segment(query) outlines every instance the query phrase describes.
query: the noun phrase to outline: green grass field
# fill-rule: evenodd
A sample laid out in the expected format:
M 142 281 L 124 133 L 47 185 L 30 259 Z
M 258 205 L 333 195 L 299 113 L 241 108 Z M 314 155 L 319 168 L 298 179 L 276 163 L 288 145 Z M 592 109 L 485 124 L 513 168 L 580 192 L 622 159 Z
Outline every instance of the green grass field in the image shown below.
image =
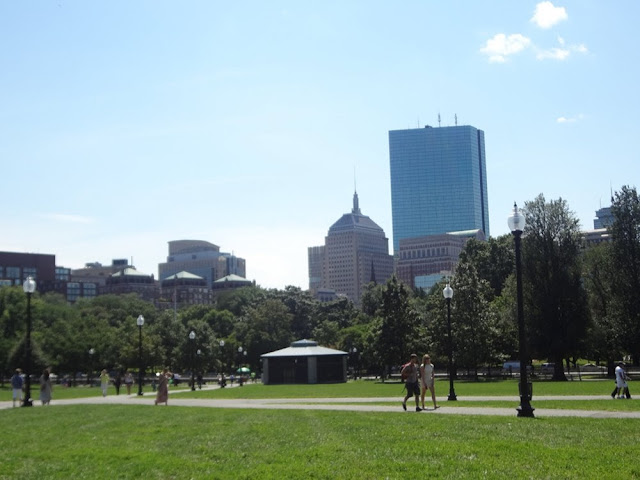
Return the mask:
M 29 409 L 19 408 L 0 411 L 3 429 L 0 439 L 0 479 L 193 479 L 287 479 L 480 478 L 529 479 L 640 478 L 640 420 L 565 418 L 542 419 L 350 412 L 245 410 L 226 410 L 193 407 L 173 408 L 132 405 L 79 405 Z
M 0 410 L 0 420 L 3 430 L 0 440 L 0 479 L 201 479 L 309 479 L 484 478 L 527 479 L 640 478 L 640 419 L 534 418 L 500 417 L 359 412 L 288 410 L 244 410 L 191 407 L 156 407 L 145 405 L 55 405 L 55 399 L 100 395 L 100 389 L 83 387 L 67 389 L 55 388 L 53 406 Z M 239 388 L 170 394 L 178 398 L 243 398 L 402 397 L 401 384 L 366 381 L 327 385 L 270 385 L 252 384 Z M 610 393 L 612 381 L 588 381 L 580 382 L 535 382 L 533 407 L 589 409 L 626 411 L 639 409 L 637 400 L 589 400 L 535 401 L 535 395 L 601 395 Z M 517 380 L 494 382 L 455 382 L 459 402 L 445 402 L 447 407 L 478 406 L 516 407 L 512 400 L 469 402 L 463 396 L 517 396 Z M 448 391 L 448 381 L 439 381 L 436 388 L 443 397 Z M 0 400 L 10 400 L 10 390 L 0 390 Z

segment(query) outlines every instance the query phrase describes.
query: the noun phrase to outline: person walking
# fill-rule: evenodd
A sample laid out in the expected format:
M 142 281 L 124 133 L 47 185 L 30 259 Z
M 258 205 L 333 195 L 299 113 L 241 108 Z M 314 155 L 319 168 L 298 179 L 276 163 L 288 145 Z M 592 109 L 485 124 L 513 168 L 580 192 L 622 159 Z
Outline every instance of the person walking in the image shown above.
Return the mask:
M 409 362 L 402 367 L 401 372 L 401 377 L 404 381 L 407 392 L 402 403 L 402 407 L 406 412 L 407 408 L 406 402 L 411 396 L 415 396 L 416 411 L 418 412 L 422 411 L 419 405 L 420 388 L 418 381 L 418 373 L 419 373 L 417 365 L 418 358 L 416 354 L 411 354 Z
M 106 398 L 107 394 L 110 378 L 108 373 L 106 369 L 103 369 L 101 372 L 100 377 L 102 396 Z
M 113 381 L 115 387 L 116 393 L 116 395 L 119 395 L 120 388 L 122 383 L 122 376 L 121 371 L 118 370 Z
M 630 399 L 631 398 L 628 387 L 626 371 L 624 370 L 625 362 L 619 362 L 615 369 L 616 386 L 614 390 L 611 394 L 612 398 L 616 398 L 621 399 L 626 398 Z
M 157 393 L 155 401 L 155 405 L 158 405 L 160 403 L 165 403 L 165 405 L 168 405 L 168 382 L 172 375 L 168 368 L 164 368 L 162 372 L 159 376 L 158 386 Z
M 134 381 L 134 379 L 132 373 L 128 370 L 127 370 L 124 376 L 124 382 L 126 387 L 127 393 L 127 395 L 131 395 L 131 389 L 133 385 Z
M 423 361 L 420 367 L 421 398 L 422 409 L 425 409 L 425 395 L 427 390 L 430 390 L 433 403 L 435 409 L 439 408 L 436 401 L 434 381 L 434 366 L 431 362 L 429 354 L 425 354 L 423 357 Z
M 50 379 L 50 374 L 48 369 L 45 369 L 39 380 L 40 384 L 40 399 L 43 405 L 49 405 L 52 397 L 52 385 Z
M 13 394 L 13 407 L 16 407 L 16 401 L 18 401 L 18 407 L 23 399 L 24 380 L 21 373 L 20 368 L 16 369 L 14 374 L 11 378 L 11 383 Z

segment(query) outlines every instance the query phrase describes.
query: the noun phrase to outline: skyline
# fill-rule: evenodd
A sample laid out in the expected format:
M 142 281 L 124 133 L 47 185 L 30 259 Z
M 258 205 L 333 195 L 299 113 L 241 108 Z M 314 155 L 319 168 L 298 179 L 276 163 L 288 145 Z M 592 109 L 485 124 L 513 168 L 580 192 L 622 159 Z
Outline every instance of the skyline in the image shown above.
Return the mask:
M 592 229 L 596 209 L 610 205 L 609 194 L 627 184 L 636 186 L 640 169 L 634 140 L 640 123 L 634 113 L 639 110 L 635 21 L 640 5 L 629 0 L 610 5 L 595 1 L 539 2 L 468 2 L 460 6 L 431 1 L 410 1 L 397 6 L 381 2 L 325 2 L 319 7 L 290 1 L 227 3 L 195 1 L 180 5 L 168 1 L 90 2 L 60 0 L 56 2 L 0 3 L 0 84 L 4 102 L 0 114 L 0 152 L 3 201 L 0 251 L 56 254 L 56 264 L 74 269 L 94 260 L 106 265 L 116 258 L 132 259 L 138 270 L 158 277 L 158 264 L 166 261 L 169 240 L 204 239 L 247 261 L 247 278 L 266 288 L 308 287 L 307 247 L 323 244 L 331 224 L 350 211 L 355 181 L 362 212 L 383 228 L 386 237 L 392 240 L 388 131 L 430 125 L 471 125 L 485 132 L 489 217 L 492 237 L 507 233 L 507 218 L 515 201 L 521 206 L 541 193 L 548 199 L 565 198 L 584 229 Z

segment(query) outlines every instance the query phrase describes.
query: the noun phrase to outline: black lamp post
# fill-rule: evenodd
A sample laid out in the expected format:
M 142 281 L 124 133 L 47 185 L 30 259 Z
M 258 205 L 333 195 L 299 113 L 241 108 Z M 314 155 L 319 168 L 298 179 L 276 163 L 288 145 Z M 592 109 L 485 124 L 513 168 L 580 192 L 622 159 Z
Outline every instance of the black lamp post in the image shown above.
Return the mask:
M 190 349 L 191 353 L 191 390 L 194 391 L 196 390 L 195 385 L 195 371 L 194 352 L 194 348 L 195 342 L 194 342 L 196 335 L 194 331 L 191 331 L 189 334 L 190 343 L 191 345 Z
M 526 344 L 524 320 L 523 303 L 522 277 L 521 270 L 521 237 L 525 224 L 525 217 L 518 209 L 517 205 L 514 201 L 514 207 L 512 213 L 508 218 L 508 225 L 514 237 L 515 243 L 516 276 L 517 288 L 517 314 L 519 338 L 520 378 L 520 405 L 517 409 L 518 412 L 517 417 L 534 417 L 534 408 L 531 406 L 530 401 L 532 396 L 527 379 L 527 365 Z
M 453 296 L 453 291 L 448 282 L 446 286 L 443 290 L 443 295 L 446 300 L 447 306 L 447 316 L 449 361 L 449 383 L 450 385 L 448 399 L 450 401 L 456 401 L 457 397 L 455 391 L 454 386 L 453 353 L 453 345 L 451 323 L 451 300 Z
M 138 391 L 138 395 L 141 396 L 143 395 L 142 389 L 143 387 L 143 371 L 142 348 L 142 328 L 144 324 L 144 317 L 141 315 L 139 315 L 136 322 L 139 329 L 139 369 L 138 382 L 139 386 Z
M 240 369 L 242 365 L 242 361 L 243 357 L 242 358 L 243 351 L 243 347 L 241 346 L 239 346 L 237 350 L 238 352 L 238 358 L 237 369 Z
M 31 399 L 31 383 L 30 379 L 31 373 L 31 360 L 32 362 L 31 353 L 31 331 L 32 327 L 31 310 L 31 295 L 35 292 L 36 286 L 35 280 L 30 276 L 23 282 L 23 289 L 27 297 L 27 330 L 25 348 L 26 352 L 25 379 L 25 394 L 22 406 L 25 407 L 30 407 L 33 405 Z
M 224 350 L 225 342 L 224 340 L 220 340 L 219 342 L 220 350 L 220 366 L 221 372 L 223 375 L 224 371 Z
M 90 348 L 88 352 L 90 361 L 89 362 L 89 371 L 87 377 L 87 382 L 90 387 L 92 386 L 92 381 L 91 381 L 93 366 L 93 356 L 95 352 L 95 348 Z

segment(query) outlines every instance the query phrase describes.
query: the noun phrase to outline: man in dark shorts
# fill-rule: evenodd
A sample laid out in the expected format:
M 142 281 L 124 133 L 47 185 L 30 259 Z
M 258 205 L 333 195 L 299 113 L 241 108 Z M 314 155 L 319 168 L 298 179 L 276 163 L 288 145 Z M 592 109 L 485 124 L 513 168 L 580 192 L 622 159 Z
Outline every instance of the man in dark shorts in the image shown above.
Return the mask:
M 420 386 L 419 387 L 418 374 L 419 370 L 417 364 L 418 358 L 416 354 L 411 354 L 410 358 L 410 362 L 404 365 L 401 371 L 401 377 L 405 382 L 405 386 L 407 393 L 402 403 L 402 406 L 405 411 L 407 410 L 406 402 L 412 395 L 415 397 L 416 411 L 419 412 L 422 410 L 419 406 Z

